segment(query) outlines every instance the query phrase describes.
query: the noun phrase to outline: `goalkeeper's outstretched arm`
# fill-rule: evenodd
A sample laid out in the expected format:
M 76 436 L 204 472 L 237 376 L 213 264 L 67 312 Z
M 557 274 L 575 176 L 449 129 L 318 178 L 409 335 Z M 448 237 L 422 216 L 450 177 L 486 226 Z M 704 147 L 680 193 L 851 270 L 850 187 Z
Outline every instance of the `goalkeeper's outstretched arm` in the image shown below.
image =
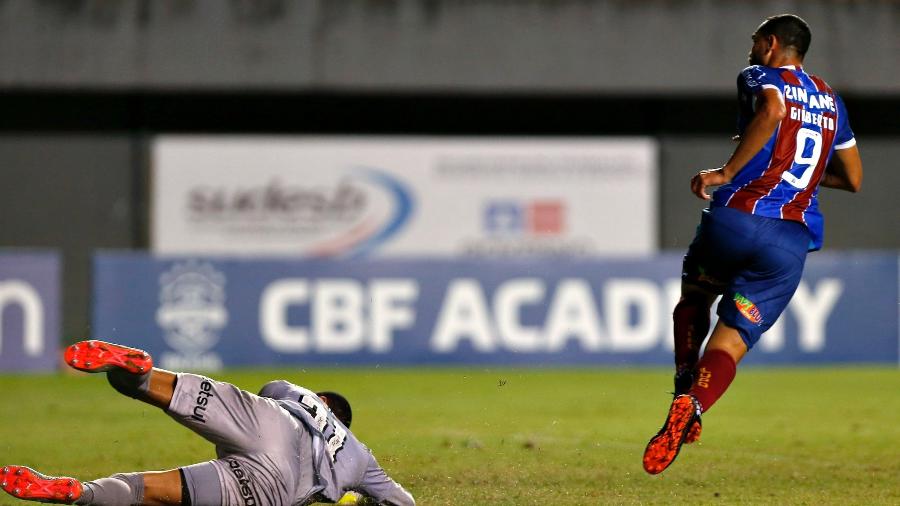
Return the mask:
M 378 464 L 374 457 L 371 457 L 370 464 L 365 474 L 364 480 L 356 490 L 361 496 L 359 504 L 386 506 L 415 506 L 415 501 L 412 495 L 387 475 L 385 471 Z

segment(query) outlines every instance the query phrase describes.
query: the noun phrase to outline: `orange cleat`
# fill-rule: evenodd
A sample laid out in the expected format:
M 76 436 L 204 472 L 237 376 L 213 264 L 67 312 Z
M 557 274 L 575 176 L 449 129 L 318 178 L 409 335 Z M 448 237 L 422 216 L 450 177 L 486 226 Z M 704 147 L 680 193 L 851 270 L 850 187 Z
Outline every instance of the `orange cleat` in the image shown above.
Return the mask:
M 682 446 L 693 432 L 697 432 L 694 441 L 699 438 L 701 409 L 699 403 L 691 395 L 677 395 L 672 403 L 666 421 L 661 429 L 649 442 L 645 450 L 643 458 L 643 467 L 648 474 L 658 474 L 665 470 L 676 458 Z
M 96 340 L 80 341 L 70 346 L 65 350 L 64 357 L 66 364 L 78 370 L 91 373 L 105 372 L 117 368 L 127 371 L 133 374 L 143 374 L 152 370 L 153 364 L 151 356 L 142 350 Z
M 684 444 L 690 444 L 695 442 L 700 439 L 702 428 L 702 424 L 698 418 L 696 422 L 691 426 L 685 438 Z
M 80 482 L 74 478 L 64 477 L 49 477 L 37 472 L 30 468 L 22 466 L 9 465 L 0 469 L 0 486 L 9 494 L 19 499 L 50 503 L 72 504 L 81 497 L 83 488 Z

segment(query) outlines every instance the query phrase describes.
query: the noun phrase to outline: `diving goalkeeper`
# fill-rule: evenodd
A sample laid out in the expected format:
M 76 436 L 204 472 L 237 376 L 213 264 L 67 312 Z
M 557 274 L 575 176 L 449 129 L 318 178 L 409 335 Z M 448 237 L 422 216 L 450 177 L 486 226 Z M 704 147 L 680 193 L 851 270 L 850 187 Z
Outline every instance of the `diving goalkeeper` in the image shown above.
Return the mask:
M 0 485 L 8 493 L 20 499 L 78 505 L 239 505 L 252 506 L 275 505 L 303 505 L 315 502 L 337 502 L 347 492 L 356 492 L 366 503 L 404 506 L 416 504 L 413 497 L 385 473 L 371 453 L 349 430 L 352 414 L 349 403 L 341 395 L 331 392 L 316 393 L 286 381 L 269 381 L 256 396 L 227 383 L 188 373 L 174 373 L 152 367 L 151 356 L 144 351 L 91 339 L 72 345 L 65 351 L 65 360 L 72 368 L 91 373 L 106 372 L 108 381 L 119 392 L 162 409 L 175 420 L 215 445 L 217 459 L 168 471 L 119 474 L 83 483 L 73 478 L 45 476 L 27 467 L 10 465 L 0 468 Z

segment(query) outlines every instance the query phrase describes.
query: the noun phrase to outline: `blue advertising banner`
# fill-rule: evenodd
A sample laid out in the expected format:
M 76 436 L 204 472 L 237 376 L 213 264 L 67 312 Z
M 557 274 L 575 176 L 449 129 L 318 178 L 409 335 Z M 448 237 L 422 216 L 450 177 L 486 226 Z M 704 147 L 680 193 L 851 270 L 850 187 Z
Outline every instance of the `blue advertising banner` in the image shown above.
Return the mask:
M 0 371 L 44 371 L 56 369 L 58 363 L 60 318 L 60 258 L 55 252 L 2 252 L 0 256 Z
M 264 260 L 221 258 L 158 258 L 143 254 L 106 253 L 95 256 L 93 336 L 144 348 L 153 354 L 162 367 L 177 369 L 213 369 L 225 366 L 275 364 L 372 365 L 481 364 L 536 365 L 670 364 L 672 359 L 671 312 L 679 293 L 680 255 L 667 255 L 645 260 L 417 260 L 333 261 Z M 747 363 L 774 364 L 857 362 L 898 363 L 898 260 L 896 254 L 860 253 L 817 253 L 810 256 L 802 284 L 782 318 L 749 355 Z

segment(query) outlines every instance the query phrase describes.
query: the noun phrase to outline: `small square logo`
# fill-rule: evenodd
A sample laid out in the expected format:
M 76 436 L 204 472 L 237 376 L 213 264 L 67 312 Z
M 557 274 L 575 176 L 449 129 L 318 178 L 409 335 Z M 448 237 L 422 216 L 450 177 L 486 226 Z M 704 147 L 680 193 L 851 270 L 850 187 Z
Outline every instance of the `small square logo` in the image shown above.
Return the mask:
M 487 204 L 484 214 L 484 228 L 486 232 L 494 234 L 517 234 L 522 232 L 524 225 L 524 215 L 522 207 L 519 203 L 512 201 L 495 201 Z
M 484 229 L 488 234 L 502 235 L 550 236 L 563 234 L 566 227 L 565 219 L 566 209 L 564 203 L 558 200 L 536 200 L 532 201 L 499 200 L 486 203 L 483 218 Z
M 536 201 L 529 204 L 528 213 L 529 231 L 536 235 L 559 235 L 565 230 L 565 224 L 564 207 L 561 201 Z

